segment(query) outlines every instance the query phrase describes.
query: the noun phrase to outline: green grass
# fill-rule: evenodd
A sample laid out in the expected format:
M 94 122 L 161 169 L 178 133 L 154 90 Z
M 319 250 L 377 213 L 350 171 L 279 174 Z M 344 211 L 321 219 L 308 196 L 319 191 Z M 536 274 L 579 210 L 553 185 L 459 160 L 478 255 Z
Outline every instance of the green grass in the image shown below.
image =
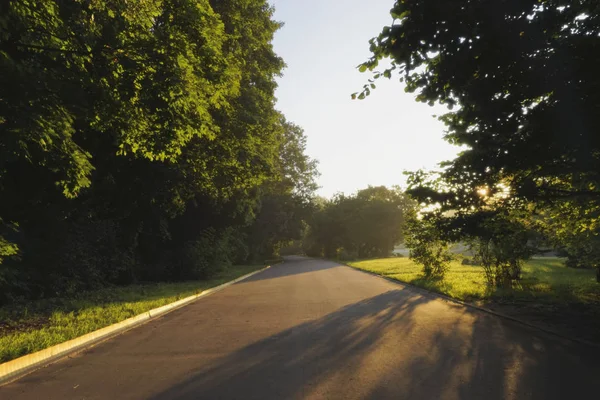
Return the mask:
M 192 281 L 176 283 L 165 283 L 134 285 L 123 287 L 115 287 L 82 293 L 75 298 L 56 298 L 16 305 L 0 307 L 0 362 L 4 362 L 63 342 L 167 304 L 229 281 L 263 267 L 262 265 L 252 265 L 248 266 L 234 266 L 214 279 L 203 281 Z
M 600 284 L 596 283 L 594 270 L 571 269 L 564 266 L 564 260 L 559 258 L 537 258 L 527 261 L 523 269 L 523 279 L 511 290 L 504 289 L 488 290 L 486 286 L 482 267 L 478 266 L 463 265 L 458 261 L 453 261 L 443 280 L 427 280 L 422 277 L 422 268 L 406 257 L 366 260 L 347 263 L 348 265 L 400 281 L 410 283 L 429 290 L 445 294 L 457 299 L 468 301 L 488 300 L 520 302 L 530 302 L 555 304 L 580 303 L 595 305 L 600 305 Z

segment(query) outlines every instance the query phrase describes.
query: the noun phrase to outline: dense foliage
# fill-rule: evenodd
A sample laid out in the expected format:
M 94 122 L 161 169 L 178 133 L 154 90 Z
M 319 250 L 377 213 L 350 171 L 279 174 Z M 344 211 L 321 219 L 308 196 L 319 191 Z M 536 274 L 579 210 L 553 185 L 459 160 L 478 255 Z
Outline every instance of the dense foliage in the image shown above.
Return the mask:
M 143 2 L 118 0 L 8 0 L 0 5 L 0 302 L 22 297 L 41 297 L 87 289 L 111 283 L 124 284 L 137 281 L 204 278 L 233 262 L 262 257 L 279 243 L 301 235 L 296 228 L 314 188 L 315 164 L 304 153 L 305 139 L 301 129 L 286 121 L 274 107 L 275 80 L 285 64 L 274 52 L 270 41 L 280 25 L 272 19 L 273 11 L 266 0 L 152 0 Z M 276 218 L 288 224 L 287 232 L 271 232 L 261 237 L 253 233 Z
M 422 202 L 440 207 L 434 217 L 449 236 L 475 237 L 501 215 L 515 209 L 528 210 L 537 215 L 535 222 L 558 244 L 566 246 L 572 257 L 582 259 L 584 264 L 598 268 L 600 281 L 600 254 L 597 250 L 600 214 L 600 87 L 600 3 L 595 0 L 398 0 L 390 12 L 395 21 L 371 41 L 372 58 L 359 68 L 373 71 L 373 81 L 382 77 L 391 78 L 398 71 L 407 91 L 416 93 L 419 102 L 444 104 L 451 110 L 441 117 L 447 128 L 446 139 L 451 143 L 464 146 L 465 150 L 455 159 L 445 163 L 443 173 L 436 180 L 421 173 L 413 175 L 412 194 Z M 392 66 L 384 71 L 376 71 L 381 59 L 391 58 Z M 370 82 L 357 97 L 364 98 L 374 86 Z M 483 217 L 472 215 L 484 211 Z
M 449 248 L 449 242 L 444 240 L 444 236 L 440 229 L 428 218 L 424 218 L 415 212 L 413 212 L 408 215 L 405 232 L 405 239 L 404 243 L 410 250 L 409 257 L 418 264 L 423 266 L 423 274 L 425 278 L 431 278 L 436 279 L 443 278 L 446 271 L 452 258 Z
M 308 255 L 315 256 L 324 256 L 330 258 L 350 259 L 374 257 L 382 257 L 390 255 L 395 245 L 402 241 L 402 234 L 404 226 L 405 215 L 412 210 L 413 204 L 398 188 L 391 189 L 382 186 L 365 188 L 350 196 L 341 194 L 337 195 L 330 201 L 323 200 L 313 215 L 304 242 L 305 249 Z

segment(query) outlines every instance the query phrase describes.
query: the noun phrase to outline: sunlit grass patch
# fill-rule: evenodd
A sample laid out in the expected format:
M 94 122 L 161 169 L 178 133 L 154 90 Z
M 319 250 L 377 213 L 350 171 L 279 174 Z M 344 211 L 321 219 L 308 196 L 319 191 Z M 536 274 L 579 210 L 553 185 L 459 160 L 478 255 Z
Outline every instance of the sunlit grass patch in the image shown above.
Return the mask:
M 600 303 L 600 284 L 596 283 L 594 270 L 589 270 L 568 268 L 564 266 L 564 259 L 558 258 L 535 258 L 526 262 L 523 269 L 523 279 L 512 289 L 491 289 L 486 286 L 483 268 L 479 266 L 463 265 L 458 261 L 452 262 L 443 280 L 429 280 L 424 278 L 422 274 L 422 268 L 408 258 L 402 257 L 357 261 L 348 263 L 353 267 L 412 284 L 462 300 L 468 301 L 492 299 L 500 300 L 533 301 L 548 303 Z

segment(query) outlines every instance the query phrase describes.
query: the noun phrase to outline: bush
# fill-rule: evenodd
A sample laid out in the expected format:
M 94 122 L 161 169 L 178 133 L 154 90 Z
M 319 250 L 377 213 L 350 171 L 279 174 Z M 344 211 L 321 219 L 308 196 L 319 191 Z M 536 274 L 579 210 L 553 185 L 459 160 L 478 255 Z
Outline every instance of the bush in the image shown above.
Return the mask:
M 493 240 L 478 239 L 474 247 L 474 249 L 482 261 L 482 265 L 484 269 L 487 284 L 491 287 L 512 287 L 512 283 L 521 278 L 521 273 L 522 263 L 520 259 L 506 254 L 501 245 L 499 245 Z
M 487 284 L 491 287 L 512 287 L 514 282 L 520 280 L 523 261 L 531 256 L 534 250 L 528 246 L 528 239 L 527 230 L 519 223 L 503 215 L 495 215 L 482 221 L 480 225 L 480 235 L 473 239 L 470 246 L 483 266 Z
M 227 242 L 226 247 L 227 245 L 226 252 L 230 261 L 234 264 L 239 265 L 243 264 L 247 262 L 250 256 L 250 252 L 249 248 L 247 244 L 246 235 L 242 233 L 231 228 L 229 228 L 224 232 L 224 237 Z
M 410 253 L 409 257 L 418 264 L 423 266 L 423 273 L 426 278 L 430 278 L 439 279 L 443 277 L 452 259 L 448 243 L 442 239 L 442 232 L 437 228 L 433 222 L 424 218 L 419 220 L 416 215 L 412 215 L 407 221 L 407 227 L 405 233 L 405 244 L 410 249 Z
M 57 248 L 56 270 L 52 277 L 54 295 L 64 294 L 72 295 L 80 291 L 98 289 L 109 283 L 130 283 L 133 279 L 131 272 L 135 265 L 135 248 L 131 246 L 125 246 L 119 234 L 120 226 L 115 221 L 90 219 L 73 222 L 67 230 L 62 242 L 62 246 Z
M 418 244 L 413 246 L 410 251 L 410 258 L 417 263 L 423 266 L 423 273 L 426 278 L 442 279 L 449 266 L 450 261 L 452 261 L 452 257 L 448 250 L 448 245 L 442 241 L 436 241 L 426 242 L 422 241 Z
M 565 263 L 566 267 L 584 269 L 596 269 L 596 281 L 600 284 L 600 244 L 597 239 L 592 241 L 582 241 L 579 245 L 571 244 L 568 248 L 568 255 Z
M 179 265 L 178 272 L 179 278 L 186 279 L 206 279 L 214 276 L 221 272 L 232 264 L 231 257 L 233 256 L 230 244 L 232 238 L 229 232 L 219 234 L 212 227 L 203 231 L 196 240 L 188 241 L 183 247 L 179 260 Z
M 595 268 L 592 265 L 588 264 L 586 260 L 584 258 L 580 258 L 576 256 L 568 254 L 567 256 L 567 260 L 565 262 L 565 266 L 570 268 L 579 269 L 591 269 Z
M 347 250 L 344 248 L 338 248 L 336 254 L 336 259 L 342 261 L 352 261 L 358 259 L 358 255 L 355 251 Z
M 571 268 L 592 269 L 599 263 L 600 257 L 600 244 L 598 240 L 590 240 L 586 238 L 580 238 L 580 241 L 573 241 L 567 245 L 566 251 L 567 255 L 567 259 L 565 263 L 566 266 Z

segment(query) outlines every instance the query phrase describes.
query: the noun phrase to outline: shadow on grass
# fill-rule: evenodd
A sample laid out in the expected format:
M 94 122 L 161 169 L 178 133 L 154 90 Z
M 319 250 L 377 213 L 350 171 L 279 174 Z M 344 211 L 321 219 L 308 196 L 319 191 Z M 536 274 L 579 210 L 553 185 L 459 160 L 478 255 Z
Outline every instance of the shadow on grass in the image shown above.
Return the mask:
M 491 316 L 461 308 L 444 313 L 438 302 L 433 304 L 431 298 L 402 290 L 394 290 L 345 307 L 320 319 L 301 324 L 249 345 L 206 365 L 200 365 L 184 379 L 151 399 L 289 399 L 322 398 L 340 399 L 355 398 L 388 399 L 538 399 L 595 398 L 600 388 L 598 361 L 600 354 L 571 344 L 560 343 Z

